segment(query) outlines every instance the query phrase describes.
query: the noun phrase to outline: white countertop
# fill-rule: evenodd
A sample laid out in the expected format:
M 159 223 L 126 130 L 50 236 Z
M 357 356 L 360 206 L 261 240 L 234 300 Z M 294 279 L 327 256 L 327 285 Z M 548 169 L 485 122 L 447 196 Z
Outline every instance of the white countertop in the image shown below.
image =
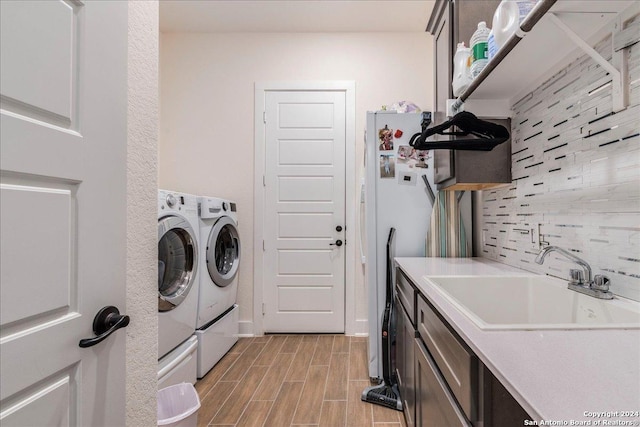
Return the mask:
M 597 418 L 588 412 L 607 412 L 640 411 L 640 330 L 500 330 L 484 331 L 480 329 L 445 298 L 422 276 L 465 275 L 531 275 L 532 273 L 482 258 L 396 258 L 397 264 L 412 280 L 420 292 L 435 306 L 461 337 L 535 421 L 566 421 L 568 426 L 572 420 L 605 420 L 612 423 L 598 425 L 640 425 L 640 417 L 613 416 Z M 614 424 L 619 419 L 633 424 Z

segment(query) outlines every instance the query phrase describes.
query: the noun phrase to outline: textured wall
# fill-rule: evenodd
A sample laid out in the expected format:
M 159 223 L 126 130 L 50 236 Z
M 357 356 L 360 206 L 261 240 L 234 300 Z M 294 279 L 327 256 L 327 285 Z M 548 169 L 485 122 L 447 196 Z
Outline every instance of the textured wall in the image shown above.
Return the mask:
M 159 175 L 160 187 L 197 194 L 225 197 L 238 202 L 240 239 L 243 243 L 239 279 L 240 320 L 249 323 L 253 320 L 253 237 L 254 103 L 254 82 L 296 80 L 351 80 L 356 82 L 356 176 L 360 177 L 360 169 L 363 162 L 365 112 L 401 100 L 411 100 L 427 111 L 432 108 L 432 37 L 426 33 L 337 33 L 259 34 L 254 33 L 222 34 L 169 33 L 161 35 L 161 126 Z M 356 321 L 367 319 L 363 270 L 356 253 Z M 356 196 L 360 195 L 358 178 Z
M 606 274 L 612 281 L 611 290 L 617 294 L 640 301 L 640 44 L 635 44 L 628 51 L 630 78 L 630 106 L 625 110 L 612 115 L 610 76 L 589 57 L 583 56 L 558 73 L 533 92 L 532 96 L 514 107 L 515 115 L 512 121 L 512 185 L 502 189 L 483 192 L 482 223 L 482 256 L 524 269 L 567 279 L 572 264 L 554 253 L 550 255 L 542 266 L 533 262 L 538 251 L 531 245 L 531 224 L 539 224 L 543 241 L 569 250 L 589 262 L 595 274 Z M 611 41 L 609 37 L 595 47 L 606 59 L 611 60 Z
M 127 347 L 126 422 L 129 427 L 155 426 L 157 422 L 156 396 L 157 392 L 157 187 L 157 150 L 159 113 L 158 96 L 158 56 L 159 52 L 158 1 L 129 2 L 129 65 L 128 84 L 129 90 L 128 115 L 127 192 L 127 302 L 126 313 L 131 316 L 131 322 L 127 329 Z

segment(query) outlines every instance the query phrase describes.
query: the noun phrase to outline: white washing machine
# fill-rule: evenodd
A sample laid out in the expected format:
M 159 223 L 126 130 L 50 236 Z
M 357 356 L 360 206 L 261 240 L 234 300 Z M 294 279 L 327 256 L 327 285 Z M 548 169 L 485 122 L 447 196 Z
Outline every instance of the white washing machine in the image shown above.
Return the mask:
M 199 228 L 196 196 L 159 189 L 158 196 L 158 359 L 162 358 L 178 347 L 193 335 L 196 327 L 199 284 Z
M 198 208 L 200 220 L 200 238 L 201 244 L 200 255 L 201 263 L 199 271 L 200 283 L 196 327 L 196 334 L 198 338 L 198 378 L 202 378 L 234 344 L 238 338 L 238 307 L 236 303 L 238 283 L 238 271 L 240 260 L 240 244 L 236 204 L 230 201 L 211 197 L 198 197 Z

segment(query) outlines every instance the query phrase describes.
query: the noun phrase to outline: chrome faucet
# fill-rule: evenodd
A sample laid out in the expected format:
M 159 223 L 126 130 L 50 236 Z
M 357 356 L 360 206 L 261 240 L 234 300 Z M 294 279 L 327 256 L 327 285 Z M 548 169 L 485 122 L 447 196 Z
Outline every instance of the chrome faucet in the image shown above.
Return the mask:
M 587 262 L 568 251 L 557 246 L 547 246 L 539 252 L 535 259 L 536 263 L 542 265 L 547 255 L 552 252 L 558 252 L 570 260 L 582 267 L 582 271 L 578 269 L 570 269 L 570 280 L 568 286 L 569 289 L 594 297 L 602 299 L 612 299 L 613 295 L 609 290 L 610 282 L 608 278 L 602 275 L 596 275 L 592 280 L 592 272 L 591 268 Z
M 546 257 L 549 253 L 554 251 L 558 252 L 564 256 L 582 267 L 584 271 L 584 276 L 580 277 L 572 277 L 572 281 L 579 282 L 583 282 L 586 280 L 587 284 L 591 283 L 592 279 L 592 272 L 590 267 L 588 263 L 582 259 L 574 255 L 568 251 L 557 246 L 547 246 L 540 251 L 535 260 L 536 263 L 542 265 Z

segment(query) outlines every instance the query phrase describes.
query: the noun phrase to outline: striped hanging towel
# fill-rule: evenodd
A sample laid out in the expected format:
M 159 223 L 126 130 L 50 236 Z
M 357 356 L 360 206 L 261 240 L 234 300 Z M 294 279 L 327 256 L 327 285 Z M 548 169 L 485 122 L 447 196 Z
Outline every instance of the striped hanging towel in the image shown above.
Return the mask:
M 430 221 L 430 226 L 427 232 L 426 239 L 426 257 L 470 257 L 472 254 L 466 235 L 464 225 L 460 214 L 459 205 L 457 200 L 455 191 L 439 191 L 436 196 Z

